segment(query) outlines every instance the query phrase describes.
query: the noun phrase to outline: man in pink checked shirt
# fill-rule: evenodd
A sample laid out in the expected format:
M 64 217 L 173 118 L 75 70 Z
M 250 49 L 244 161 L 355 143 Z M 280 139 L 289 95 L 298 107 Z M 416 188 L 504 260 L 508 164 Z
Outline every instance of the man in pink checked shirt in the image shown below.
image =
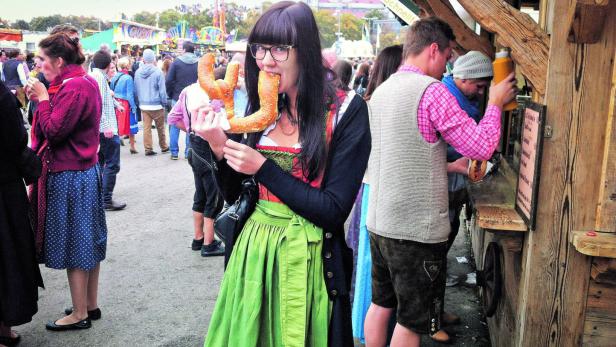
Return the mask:
M 499 143 L 502 105 L 512 99 L 516 93 L 513 74 L 501 83 L 491 86 L 488 105 L 483 118 L 478 124 L 461 109 L 456 99 L 440 81 L 451 54 L 455 36 L 447 23 L 435 17 L 429 17 L 415 22 L 407 33 L 403 54 L 403 64 L 398 71 L 376 89 L 369 103 L 371 116 L 372 150 L 369 163 L 370 189 L 367 224 L 370 235 L 372 263 L 372 302 L 365 320 L 366 346 L 386 346 L 387 327 L 392 311 L 396 308 L 397 322 L 390 346 L 419 346 L 420 334 L 430 334 L 435 341 L 449 342 L 450 336 L 440 328 L 445 287 L 447 241 L 450 231 L 448 207 L 446 147 L 448 143 L 466 158 L 488 160 Z

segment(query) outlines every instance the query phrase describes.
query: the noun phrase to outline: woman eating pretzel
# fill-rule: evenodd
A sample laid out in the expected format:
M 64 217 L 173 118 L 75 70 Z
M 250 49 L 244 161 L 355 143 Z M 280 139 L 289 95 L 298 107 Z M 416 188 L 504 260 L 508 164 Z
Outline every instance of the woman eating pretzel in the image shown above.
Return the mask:
M 249 134 L 240 142 L 228 137 L 221 126 L 223 115 L 215 113 L 208 107 L 201 108 L 193 117 L 194 132 L 209 142 L 216 160 L 215 171 L 218 184 L 226 201 L 232 204 L 240 194 L 243 179 L 253 176 L 259 188 L 259 201 L 236 241 L 224 276 L 204 346 L 353 346 L 349 292 L 353 252 L 345 244 L 343 227 L 361 183 L 370 152 L 370 137 L 367 107 L 362 103 L 349 106 L 344 114 L 338 112 L 341 100 L 323 64 L 318 29 L 311 9 L 303 3 L 281 2 L 273 5 L 257 21 L 249 36 L 249 51 L 245 64 L 246 85 L 249 97 L 247 115 L 257 113 L 272 100 L 265 100 L 264 85 L 259 85 L 260 71 L 279 76 L 277 112 L 275 122 L 262 131 Z

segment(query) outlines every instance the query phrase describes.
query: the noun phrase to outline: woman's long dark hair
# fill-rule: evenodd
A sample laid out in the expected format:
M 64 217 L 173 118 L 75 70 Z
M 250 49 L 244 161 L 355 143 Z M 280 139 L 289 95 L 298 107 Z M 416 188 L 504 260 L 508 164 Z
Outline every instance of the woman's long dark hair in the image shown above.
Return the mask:
M 258 19 L 248 38 L 248 43 L 277 44 L 292 45 L 297 54 L 297 63 L 299 67 L 297 86 L 298 90 L 296 104 L 299 127 L 299 140 L 302 146 L 300 158 L 305 177 L 309 180 L 313 180 L 317 178 L 320 172 L 324 168 L 326 159 L 325 126 L 326 115 L 330 104 L 336 101 L 335 92 L 332 82 L 327 79 L 327 70 L 323 64 L 319 34 L 317 25 L 310 7 L 303 3 L 297 3 L 289 1 L 283 1 L 273 5 Z M 260 108 L 258 93 L 258 77 L 259 69 L 255 59 L 251 54 L 247 54 L 245 62 L 245 74 L 246 86 L 249 99 L 247 114 L 251 114 Z M 279 104 L 281 109 L 285 108 L 289 111 L 288 99 L 283 95 L 279 95 Z M 248 144 L 254 147 L 262 133 L 250 134 Z
M 378 55 L 372 70 L 372 74 L 369 81 L 364 97 L 365 100 L 369 100 L 372 94 L 377 87 L 390 77 L 390 75 L 396 72 L 400 65 L 402 60 L 402 54 L 403 50 L 401 45 L 395 45 L 384 48 Z

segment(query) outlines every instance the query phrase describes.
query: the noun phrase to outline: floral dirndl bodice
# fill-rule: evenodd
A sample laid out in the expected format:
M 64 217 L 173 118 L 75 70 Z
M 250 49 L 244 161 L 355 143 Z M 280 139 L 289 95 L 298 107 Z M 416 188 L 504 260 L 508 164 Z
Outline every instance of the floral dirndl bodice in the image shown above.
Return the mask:
M 273 160 L 277 165 L 285 171 L 292 174 L 295 177 L 305 182 L 309 181 L 304 177 L 299 159 L 301 148 L 273 146 L 257 145 L 256 148 L 265 158 Z M 264 185 L 260 184 L 259 187 L 259 199 L 268 201 L 281 203 L 281 200 L 268 190 Z M 319 177 L 311 182 L 310 185 L 317 188 L 321 186 L 321 177 Z

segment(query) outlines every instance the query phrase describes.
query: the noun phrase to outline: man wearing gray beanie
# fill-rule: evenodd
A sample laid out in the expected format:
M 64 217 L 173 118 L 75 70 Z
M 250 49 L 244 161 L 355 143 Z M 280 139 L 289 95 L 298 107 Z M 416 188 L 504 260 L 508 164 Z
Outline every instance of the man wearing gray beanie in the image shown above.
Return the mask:
M 461 56 L 454 62 L 452 72 L 441 80 L 457 100 L 460 106 L 475 122 L 479 123 L 482 114 L 479 109 L 479 99 L 489 86 L 493 76 L 492 62 L 489 57 L 478 51 L 471 51 Z M 458 233 L 460 225 L 460 213 L 464 204 L 468 202 L 468 195 L 466 190 L 469 159 L 462 156 L 449 144 L 447 150 L 448 174 L 449 216 L 451 228 L 447 243 L 447 250 L 450 249 Z M 446 321 L 455 322 L 459 321 L 458 317 L 450 313 L 444 313 L 442 318 Z M 448 274 L 446 284 L 448 286 L 456 285 L 459 280 L 456 276 L 452 276 Z
M 154 121 L 158 134 L 160 148 L 163 153 L 169 152 L 169 147 L 166 141 L 166 136 L 164 124 L 165 118 L 165 113 L 164 109 L 167 103 L 167 96 L 165 84 L 165 78 L 162 72 L 156 65 L 156 59 L 155 54 L 150 48 L 143 51 L 143 64 L 139 67 L 135 73 L 134 82 L 134 88 L 135 98 L 138 103 L 142 113 L 143 121 L 145 155 L 149 156 L 157 154 L 153 149 L 151 125 L 153 120 Z

